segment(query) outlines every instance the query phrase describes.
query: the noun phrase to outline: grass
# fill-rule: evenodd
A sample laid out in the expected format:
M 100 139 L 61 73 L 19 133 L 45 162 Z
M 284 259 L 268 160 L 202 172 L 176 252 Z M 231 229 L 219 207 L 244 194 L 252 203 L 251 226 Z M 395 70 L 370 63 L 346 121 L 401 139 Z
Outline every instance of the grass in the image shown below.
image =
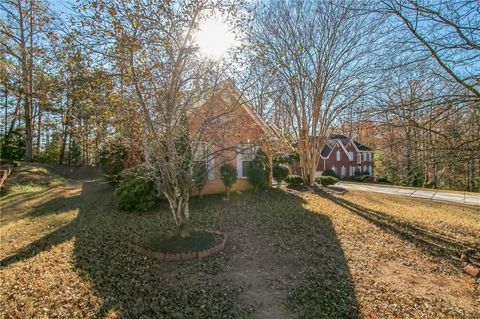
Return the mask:
M 64 180 L 57 185 L 44 188 L 39 192 L 14 192 L 22 188 L 13 188 L 1 199 L 0 252 L 0 317 L 118 318 L 243 318 L 247 317 L 274 318 L 290 317 L 315 318 L 479 318 L 480 291 L 477 282 L 462 272 L 457 258 L 462 248 L 480 245 L 480 215 L 478 208 L 379 194 L 349 192 L 343 196 L 325 197 L 305 191 L 273 190 L 232 196 L 228 202 L 219 195 L 191 199 L 192 227 L 224 231 L 230 237 L 225 251 L 199 262 L 164 263 L 129 252 L 127 242 L 141 242 L 153 234 L 166 231 L 174 227 L 166 203 L 151 213 L 126 213 L 118 210 L 109 184 L 91 179 L 87 181 Z

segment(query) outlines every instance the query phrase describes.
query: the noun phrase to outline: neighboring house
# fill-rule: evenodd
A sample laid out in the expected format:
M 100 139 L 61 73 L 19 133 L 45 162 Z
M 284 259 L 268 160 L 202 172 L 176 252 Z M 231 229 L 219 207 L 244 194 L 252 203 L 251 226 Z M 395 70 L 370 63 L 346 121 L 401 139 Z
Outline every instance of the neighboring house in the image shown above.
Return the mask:
M 367 173 L 371 175 L 373 174 L 374 164 L 373 160 L 374 156 L 372 149 L 344 135 L 335 134 L 329 137 L 322 150 L 321 155 L 316 172 L 316 176 L 320 176 L 325 170 L 329 169 L 333 170 L 338 177 L 342 178 L 355 176 L 358 173 Z M 297 162 L 291 166 L 291 170 L 297 174 L 301 173 Z
M 336 134 L 329 137 L 322 151 L 320 160 L 317 169 L 316 175 L 320 176 L 323 171 L 330 169 L 334 171 L 338 177 L 342 178 L 355 176 L 356 173 L 367 173 L 372 176 L 374 167 L 373 160 L 374 154 L 372 149 L 358 142 L 353 139 L 343 135 Z
M 266 123 L 246 100 L 232 81 L 225 81 L 218 89 L 209 101 L 202 102 L 198 108 L 190 115 L 190 131 L 202 130 L 200 140 L 194 154 L 194 160 L 205 166 L 208 173 L 208 182 L 201 193 L 206 194 L 220 193 L 226 191 L 223 182 L 220 178 L 219 169 L 223 163 L 229 163 L 236 168 L 238 176 L 237 182 L 232 187 L 231 191 L 243 191 L 251 188 L 246 172 L 256 153 L 260 148 L 267 156 L 270 163 L 270 185 L 272 180 L 272 174 L 271 170 L 274 147 L 280 139 L 280 135 L 274 127 Z

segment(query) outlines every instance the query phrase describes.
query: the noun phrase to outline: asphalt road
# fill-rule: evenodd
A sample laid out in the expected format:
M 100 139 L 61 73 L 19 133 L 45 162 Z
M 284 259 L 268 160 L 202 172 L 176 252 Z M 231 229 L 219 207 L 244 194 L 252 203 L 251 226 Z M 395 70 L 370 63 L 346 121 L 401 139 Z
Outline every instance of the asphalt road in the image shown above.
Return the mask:
M 381 193 L 404 196 L 428 199 L 432 200 L 449 202 L 480 206 L 480 194 L 464 193 L 460 192 L 454 193 L 439 190 L 427 189 L 417 189 L 397 187 L 392 187 L 388 185 L 379 185 L 345 182 L 339 182 L 336 186 L 344 188 L 348 190 L 355 190 Z

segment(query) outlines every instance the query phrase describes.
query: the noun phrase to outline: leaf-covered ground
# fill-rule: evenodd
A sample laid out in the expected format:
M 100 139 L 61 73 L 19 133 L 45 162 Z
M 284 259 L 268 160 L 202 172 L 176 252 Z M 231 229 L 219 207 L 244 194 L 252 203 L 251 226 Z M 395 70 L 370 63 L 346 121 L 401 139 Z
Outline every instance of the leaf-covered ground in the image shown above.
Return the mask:
M 127 243 L 140 241 L 150 234 L 172 226 L 167 206 L 162 204 L 154 211 L 146 213 L 125 213 L 117 210 L 111 187 L 102 180 L 65 180 L 42 190 L 12 191 L 1 199 L 0 252 L 0 317 L 13 318 L 234 318 L 294 318 L 478 318 L 480 314 L 480 294 L 478 281 L 464 274 L 459 267 L 458 252 L 466 246 L 480 246 L 480 213 L 477 208 L 379 194 L 349 193 L 342 196 L 322 196 L 308 192 L 289 192 L 281 190 L 235 195 L 227 202 L 220 196 L 210 196 L 192 200 L 193 226 L 224 231 L 230 236 L 225 252 L 200 262 L 178 263 L 161 263 L 128 251 Z

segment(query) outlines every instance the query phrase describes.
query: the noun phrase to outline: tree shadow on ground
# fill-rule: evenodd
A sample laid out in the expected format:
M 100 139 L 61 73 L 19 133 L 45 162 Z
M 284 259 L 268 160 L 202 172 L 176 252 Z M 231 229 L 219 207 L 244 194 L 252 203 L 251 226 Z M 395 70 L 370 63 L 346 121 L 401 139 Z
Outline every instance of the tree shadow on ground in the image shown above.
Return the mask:
M 275 242 L 276 253 L 283 257 L 291 256 L 296 260 L 295 265 L 291 270 L 292 279 L 288 284 L 287 307 L 302 318 L 359 318 L 360 314 L 358 308 L 352 276 L 343 250 L 330 218 L 322 213 L 312 211 L 306 208 L 307 203 L 299 193 L 288 194 L 282 191 L 273 190 L 266 195 L 255 198 L 256 205 L 270 207 L 266 214 L 261 211 L 253 213 L 259 216 L 258 222 L 262 233 Z
M 204 264 L 217 261 L 214 257 L 201 262 L 177 263 L 166 264 L 134 254 L 127 249 L 127 242 L 139 242 L 149 233 L 157 232 L 159 227 L 170 227 L 170 217 L 167 208 L 160 218 L 156 213 L 126 213 L 116 210 L 110 185 L 97 181 L 83 182 L 81 194 L 67 198 L 55 198 L 30 213 L 34 218 L 51 213 L 44 207 L 61 207 L 58 214 L 67 209 L 78 209 L 78 215 L 68 224 L 50 233 L 0 261 L 1 268 L 23 261 L 64 242 L 73 239 L 73 260 L 76 271 L 89 280 L 102 302 L 101 309 L 83 314 L 87 317 L 103 318 L 113 312 L 120 318 L 232 318 L 256 315 L 255 310 L 251 314 L 238 300 L 238 291 L 249 287 L 236 287 L 240 282 L 229 282 L 229 277 L 218 274 L 207 276 Z M 303 318 L 352 318 L 359 317 L 352 278 L 344 255 L 329 217 L 311 212 L 304 208 L 300 198 L 275 191 L 266 193 L 241 196 L 227 203 L 215 197 L 193 202 L 192 210 L 198 210 L 196 225 L 204 227 L 238 227 L 240 234 L 243 220 L 254 220 L 255 230 L 262 241 L 259 254 L 270 249 L 276 254 L 274 267 L 283 267 L 282 260 L 288 255 L 296 258 L 286 277 L 275 279 L 287 282 L 287 308 Z M 166 273 L 183 274 L 174 283 L 166 278 Z M 230 249 L 229 254 L 241 254 L 242 250 Z M 228 267 L 236 267 L 235 263 L 230 262 Z M 235 242 L 236 237 L 232 236 L 230 241 Z M 253 276 L 257 269 L 251 269 Z M 221 219 L 211 218 L 212 214 Z
M 458 261 L 463 250 L 470 248 L 469 244 L 458 240 L 449 236 L 400 219 L 396 218 L 381 211 L 370 209 L 347 200 L 347 199 L 327 194 L 322 194 L 338 205 L 347 209 L 351 212 L 363 218 L 384 230 L 393 234 L 407 241 L 412 243 L 423 251 L 433 256 L 442 258 L 458 268 L 459 264 Z

